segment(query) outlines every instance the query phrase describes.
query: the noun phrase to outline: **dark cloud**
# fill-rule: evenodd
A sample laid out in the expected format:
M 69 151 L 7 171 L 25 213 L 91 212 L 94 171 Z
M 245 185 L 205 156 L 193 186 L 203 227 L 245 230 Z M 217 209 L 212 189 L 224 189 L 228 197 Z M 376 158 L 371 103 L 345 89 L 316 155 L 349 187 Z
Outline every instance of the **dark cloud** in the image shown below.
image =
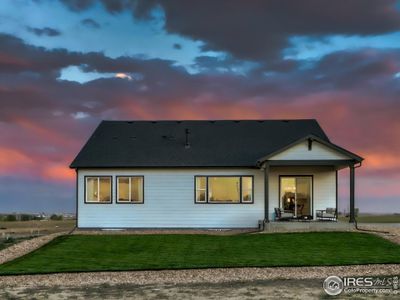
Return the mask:
M 181 50 L 182 49 L 182 45 L 178 43 L 174 43 L 173 46 L 173 48 L 177 50 Z
M 400 30 L 400 13 L 396 6 L 396 0 L 369 1 L 361 0 L 338 1 L 324 0 L 306 0 L 302 1 L 280 0 L 265 1 L 259 0 L 248 2 L 240 0 L 224 1 L 204 0 L 200 1 L 158 0 L 116 0 L 110 1 L 102 0 L 103 4 L 110 13 L 116 13 L 130 9 L 136 18 L 147 19 L 152 17 L 152 9 L 160 7 L 165 11 L 165 29 L 169 32 L 205 42 L 204 50 L 220 50 L 228 52 L 239 58 L 266 61 L 275 61 L 280 59 L 282 49 L 288 46 L 288 38 L 298 35 L 322 38 L 328 35 L 340 34 L 345 35 L 374 35 Z
M 0 195 L 9 195 L 10 202 L 26 198 L 25 191 L 18 192 L 16 183 L 28 182 L 33 179 L 45 181 L 49 192 L 58 187 L 54 182 L 66 182 L 71 184 L 59 198 L 66 204 L 75 176 L 66 167 L 101 119 L 185 119 L 318 118 L 334 142 L 342 145 L 367 158 L 358 180 L 361 191 L 372 184 L 363 182 L 375 176 L 386 179 L 385 190 L 371 191 L 368 196 L 380 197 L 384 193 L 397 193 L 398 178 L 392 178 L 400 171 L 400 163 L 397 157 L 400 150 L 400 123 L 398 118 L 400 93 L 399 82 L 393 75 L 399 70 L 400 55 L 398 49 L 385 50 L 363 49 L 333 53 L 305 67 L 301 62 L 284 61 L 275 65 L 261 66 L 249 72 L 238 72 L 243 61 L 231 56 L 220 58 L 205 56 L 196 58 L 195 66 L 200 72 L 192 74 L 168 60 L 127 57 L 110 58 L 101 53 L 81 53 L 60 49 L 48 50 L 30 45 L 10 35 L 0 35 L 0 157 L 8 157 L 0 163 L 0 180 L 12 174 L 16 180 L 5 181 L 10 188 L 0 189 Z M 71 81 L 59 80 L 60 70 L 71 65 L 80 66 L 82 70 L 110 73 L 125 73 L 133 79 L 103 78 L 81 84 Z M 32 192 L 46 199 L 51 199 L 49 194 L 34 189 L 41 184 L 28 187 Z
M 87 9 L 92 6 L 95 2 L 94 0 L 59 0 L 64 4 L 70 9 L 74 11 L 79 12 Z
M 83 25 L 90 28 L 99 29 L 101 27 L 99 23 L 94 20 L 90 18 L 86 18 L 82 20 L 81 23 Z
M 59 30 L 52 28 L 48 27 L 40 28 L 27 27 L 27 30 L 38 36 L 47 36 L 52 37 L 61 35 L 61 33 Z

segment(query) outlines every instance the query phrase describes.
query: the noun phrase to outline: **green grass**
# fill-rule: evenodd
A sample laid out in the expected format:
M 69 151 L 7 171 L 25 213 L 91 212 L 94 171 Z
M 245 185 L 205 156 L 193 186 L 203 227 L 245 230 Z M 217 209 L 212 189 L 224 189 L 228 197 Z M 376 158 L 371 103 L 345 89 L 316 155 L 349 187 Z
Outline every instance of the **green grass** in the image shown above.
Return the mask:
M 59 237 L 43 247 L 27 255 L 0 266 L 0 274 L 18 274 L 64 272 L 81 271 L 104 271 L 158 269 L 205 268 L 222 267 L 306 266 L 327 265 L 337 265 L 383 263 L 400 263 L 400 246 L 374 235 L 363 233 L 329 232 L 315 233 L 247 234 L 228 236 L 202 235 L 77 235 Z

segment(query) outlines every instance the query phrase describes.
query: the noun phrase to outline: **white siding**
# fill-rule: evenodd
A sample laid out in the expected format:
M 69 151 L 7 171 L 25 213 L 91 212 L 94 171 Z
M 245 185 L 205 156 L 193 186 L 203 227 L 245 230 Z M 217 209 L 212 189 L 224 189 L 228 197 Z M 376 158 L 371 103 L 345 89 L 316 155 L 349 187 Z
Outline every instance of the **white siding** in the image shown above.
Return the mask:
M 304 141 L 289 148 L 273 156 L 268 160 L 334 160 L 349 159 L 349 157 L 322 144 L 316 141 L 312 142 L 312 150 L 308 150 L 308 141 Z
M 106 170 L 78 170 L 78 227 L 85 228 L 253 228 L 258 226 L 258 220 L 264 219 L 264 172 L 257 169 L 121 169 Z M 194 204 L 194 175 L 254 175 L 254 204 Z M 274 207 L 279 207 L 279 175 L 313 175 L 313 191 L 314 203 L 313 210 L 315 218 L 315 210 L 330 207 L 336 207 L 336 179 L 333 167 L 271 167 L 269 183 L 269 206 L 270 220 L 274 219 Z M 113 204 L 84 204 L 84 176 L 94 176 L 97 175 L 113 175 Z M 116 175 L 144 175 L 144 204 L 116 204 Z
M 316 217 L 315 211 L 329 207 L 336 207 L 336 173 L 333 167 L 314 166 L 306 167 L 271 167 L 270 171 L 269 186 L 269 207 L 270 219 L 273 220 L 274 216 L 274 208 L 279 206 L 280 195 L 279 194 L 279 175 L 313 175 L 313 202 L 314 204 L 312 209 L 314 218 Z
M 191 228 L 234 228 L 257 227 L 258 221 L 264 218 L 264 186 L 263 181 L 264 175 L 263 171 L 256 169 L 228 169 L 224 170 L 218 169 L 122 169 L 118 170 L 79 170 L 78 185 L 78 226 L 90 228 L 94 227 L 109 228 Z M 254 204 L 194 204 L 194 175 L 254 175 Z M 84 204 L 84 176 L 91 175 L 113 175 L 113 204 Z M 115 204 L 116 186 L 115 175 L 144 175 L 144 204 Z

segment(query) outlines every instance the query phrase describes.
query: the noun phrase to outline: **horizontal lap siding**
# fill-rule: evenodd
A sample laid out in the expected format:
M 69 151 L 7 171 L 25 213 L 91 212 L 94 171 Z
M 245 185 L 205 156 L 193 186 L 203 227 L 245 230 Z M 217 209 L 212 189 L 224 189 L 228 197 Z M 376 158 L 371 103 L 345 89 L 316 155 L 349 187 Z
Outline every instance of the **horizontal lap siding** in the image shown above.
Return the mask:
M 78 227 L 124 228 L 155 228 L 160 227 L 175 228 L 211 228 L 215 227 L 224 228 L 234 228 L 257 227 L 258 220 L 263 219 L 264 197 L 263 172 L 256 169 L 231 169 L 227 170 L 213 169 L 193 169 L 189 170 L 181 169 L 142 169 L 122 170 L 79 170 Z M 254 204 L 194 204 L 194 179 L 194 175 L 254 175 Z M 89 175 L 113 175 L 113 204 L 84 204 L 84 177 Z M 144 204 L 116 204 L 116 175 L 144 175 Z
M 270 219 L 273 220 L 274 216 L 274 208 L 279 206 L 280 195 L 279 194 L 279 175 L 313 175 L 313 185 L 314 207 L 313 206 L 314 218 L 316 217 L 315 211 L 321 209 L 325 209 L 328 207 L 336 207 L 336 171 L 331 167 L 325 167 L 321 166 L 319 167 L 312 166 L 308 167 L 271 167 L 269 183 L 270 188 L 269 197 L 269 209 Z
M 305 141 L 291 147 L 290 148 L 279 153 L 268 159 L 271 160 L 334 160 L 349 159 L 349 157 L 324 145 L 315 141 L 312 145 L 312 149 L 310 151 L 308 147 L 308 142 Z

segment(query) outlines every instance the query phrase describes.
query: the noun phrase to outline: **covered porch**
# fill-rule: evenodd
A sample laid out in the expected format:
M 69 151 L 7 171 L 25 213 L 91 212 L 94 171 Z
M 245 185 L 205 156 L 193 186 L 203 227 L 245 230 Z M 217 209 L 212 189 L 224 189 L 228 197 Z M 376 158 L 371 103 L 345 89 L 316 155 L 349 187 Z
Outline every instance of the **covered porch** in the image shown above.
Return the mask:
M 355 169 L 361 166 L 362 158 L 337 146 L 314 137 L 308 136 L 260 160 L 258 165 L 264 172 L 264 226 L 268 231 L 303 230 L 325 230 L 334 229 L 347 230 L 352 228 L 355 221 Z M 349 192 L 350 222 L 338 222 L 338 170 L 349 169 Z

